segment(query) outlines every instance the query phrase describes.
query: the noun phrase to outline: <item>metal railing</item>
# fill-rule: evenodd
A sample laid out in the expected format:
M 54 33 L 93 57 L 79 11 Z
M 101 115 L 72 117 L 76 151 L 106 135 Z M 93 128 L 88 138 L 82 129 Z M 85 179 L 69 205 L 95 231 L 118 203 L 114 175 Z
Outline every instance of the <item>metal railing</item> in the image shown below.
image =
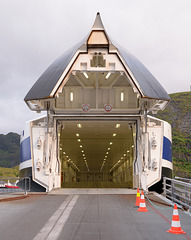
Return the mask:
M 30 177 L 18 178 L 20 177 L 15 178 L 9 177 L 0 177 L 0 194 L 17 193 L 23 192 L 26 196 L 28 191 L 29 192 L 31 189 L 31 179 Z
M 186 182 L 191 183 L 191 179 L 189 178 L 184 178 L 176 176 L 175 175 L 174 179 Z
M 167 198 L 171 200 L 172 202 L 177 203 L 181 205 L 187 210 L 189 209 L 190 213 L 191 211 L 191 183 L 189 183 L 165 177 L 163 179 L 163 191 L 164 189 L 163 195 Z

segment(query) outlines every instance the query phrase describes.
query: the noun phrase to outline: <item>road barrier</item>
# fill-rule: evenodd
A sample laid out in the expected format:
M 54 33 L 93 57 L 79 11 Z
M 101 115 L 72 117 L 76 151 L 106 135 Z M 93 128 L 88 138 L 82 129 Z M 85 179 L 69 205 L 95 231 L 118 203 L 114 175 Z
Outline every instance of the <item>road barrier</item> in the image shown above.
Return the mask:
M 191 213 L 191 183 L 181 181 L 165 177 L 163 179 L 163 188 L 164 192 L 163 193 L 164 197 L 165 197 L 171 200 L 172 202 L 180 204 L 182 206 Z
M 140 194 L 139 189 L 138 187 L 137 192 L 136 199 L 135 206 L 138 206 L 139 208 L 140 202 Z
M 148 210 L 146 207 L 146 205 L 143 191 L 142 190 L 141 195 L 139 209 L 136 211 L 143 212 L 147 212 Z
M 178 205 L 174 204 L 173 216 L 172 217 L 171 228 L 166 232 L 169 232 L 175 234 L 180 234 L 187 233 L 185 232 L 181 229 L 181 225 L 180 223 L 178 211 L 177 206 Z
M 0 180 L 0 194 L 15 193 L 19 192 L 18 193 L 22 192 L 26 195 L 27 195 L 27 191 L 28 193 L 31 189 L 31 179 L 29 177 L 19 178 L 20 177 L 15 178 L 11 177 L 1 177 Z

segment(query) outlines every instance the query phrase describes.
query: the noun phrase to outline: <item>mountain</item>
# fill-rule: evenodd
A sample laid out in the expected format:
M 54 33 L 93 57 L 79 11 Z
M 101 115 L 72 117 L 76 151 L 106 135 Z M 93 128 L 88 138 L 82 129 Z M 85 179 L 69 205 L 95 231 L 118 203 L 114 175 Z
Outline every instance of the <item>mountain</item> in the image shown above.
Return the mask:
M 172 151 L 174 171 L 174 176 L 185 177 L 191 177 L 191 92 L 182 92 L 178 93 L 170 94 L 171 100 L 169 104 L 165 110 L 159 112 L 155 116 L 166 121 L 170 123 L 172 127 Z
M 9 168 L 13 167 L 19 164 L 20 158 L 20 138 L 19 134 L 10 132 L 6 135 L 0 134 L 0 167 L 4 167 Z

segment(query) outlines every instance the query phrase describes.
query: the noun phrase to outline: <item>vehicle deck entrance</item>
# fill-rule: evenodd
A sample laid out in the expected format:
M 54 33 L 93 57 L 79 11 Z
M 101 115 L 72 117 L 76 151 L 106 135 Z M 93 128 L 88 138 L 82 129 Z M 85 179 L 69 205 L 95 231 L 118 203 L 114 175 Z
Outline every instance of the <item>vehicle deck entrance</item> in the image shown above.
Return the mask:
M 58 133 L 59 143 L 58 143 L 60 155 L 61 167 L 61 186 L 65 188 L 94 188 L 133 187 L 133 164 L 135 153 L 135 145 L 136 121 L 97 121 L 93 120 L 89 121 L 59 121 L 59 129 Z

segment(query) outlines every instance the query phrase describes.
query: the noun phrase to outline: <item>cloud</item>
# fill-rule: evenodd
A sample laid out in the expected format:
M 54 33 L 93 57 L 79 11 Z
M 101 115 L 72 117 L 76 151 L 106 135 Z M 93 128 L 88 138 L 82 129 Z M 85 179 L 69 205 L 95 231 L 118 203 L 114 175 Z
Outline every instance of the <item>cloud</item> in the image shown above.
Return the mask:
M 126 0 L 118 0 L 117 2 L 113 0 L 97 0 L 96 2 L 92 0 L 71 1 L 61 0 L 35 0 L 31 1 L 21 0 L 8 0 L 0 2 L 1 13 L 0 18 L 1 45 L 0 48 L 0 79 L 1 83 L 0 94 L 0 133 L 6 133 L 10 131 L 21 132 L 25 121 L 36 115 L 29 110 L 23 100 L 26 94 L 34 83 L 50 64 L 66 50 L 77 43 L 88 34 L 95 19 L 96 11 L 100 12 L 106 30 L 113 39 L 132 53 L 149 69 L 169 93 L 184 91 L 189 91 L 191 83 L 191 72 L 190 68 L 191 56 L 191 50 L 190 46 L 191 38 L 191 33 L 190 29 L 191 23 L 191 4 L 190 0 L 154 0 Z

